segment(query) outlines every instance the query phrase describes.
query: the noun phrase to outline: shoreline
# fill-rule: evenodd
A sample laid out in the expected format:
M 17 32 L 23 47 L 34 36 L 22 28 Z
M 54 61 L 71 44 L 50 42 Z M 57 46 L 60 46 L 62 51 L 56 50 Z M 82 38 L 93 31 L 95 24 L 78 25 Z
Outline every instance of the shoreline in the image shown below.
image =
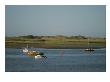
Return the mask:
M 36 48 L 49 49 L 85 49 L 89 47 L 28 47 L 31 48 Z M 105 48 L 107 47 L 99 47 L 93 46 L 95 47 L 90 47 L 94 49 L 100 49 Z M 4 47 L 6 48 L 10 48 L 21 49 L 26 47 Z
M 101 48 L 106 48 L 106 39 L 102 38 L 89 38 L 89 40 L 83 36 L 84 37 L 80 36 L 75 37 L 60 36 L 47 36 L 49 37 L 45 36 L 41 36 L 37 37 L 39 36 L 34 37 L 36 36 L 31 37 L 33 36 L 29 37 L 29 36 L 22 37 L 18 36 L 20 37 L 6 37 L 5 40 L 5 48 L 24 48 L 28 45 L 29 48 L 39 48 L 54 49 L 79 49 L 94 48 L 94 49 Z

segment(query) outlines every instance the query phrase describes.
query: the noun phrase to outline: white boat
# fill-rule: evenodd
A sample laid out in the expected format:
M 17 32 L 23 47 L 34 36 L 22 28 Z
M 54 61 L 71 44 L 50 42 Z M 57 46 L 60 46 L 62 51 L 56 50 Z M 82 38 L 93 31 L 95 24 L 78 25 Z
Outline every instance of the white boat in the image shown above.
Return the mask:
M 35 59 L 38 59 L 43 57 L 41 55 L 37 55 L 36 57 L 35 55 Z
M 48 57 L 44 56 L 44 53 L 38 51 L 28 50 L 28 47 L 23 49 L 23 53 L 24 53 L 28 56 L 34 57 L 37 58 L 46 58 Z

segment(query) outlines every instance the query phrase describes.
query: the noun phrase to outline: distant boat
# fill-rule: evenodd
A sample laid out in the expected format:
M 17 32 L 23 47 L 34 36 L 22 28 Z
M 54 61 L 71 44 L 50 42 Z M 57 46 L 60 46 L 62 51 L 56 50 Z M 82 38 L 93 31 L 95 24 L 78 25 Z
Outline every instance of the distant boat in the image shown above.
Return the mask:
M 89 37 L 88 40 L 88 48 L 85 49 L 85 51 L 94 51 L 94 49 L 90 47 Z
M 87 48 L 87 49 L 84 50 L 86 51 L 93 51 L 95 50 L 91 48 Z
M 38 51 L 28 50 L 28 45 L 26 49 L 25 47 L 23 50 L 23 54 L 24 53 L 28 56 L 34 57 L 37 58 L 46 58 L 48 57 L 44 56 L 44 53 Z

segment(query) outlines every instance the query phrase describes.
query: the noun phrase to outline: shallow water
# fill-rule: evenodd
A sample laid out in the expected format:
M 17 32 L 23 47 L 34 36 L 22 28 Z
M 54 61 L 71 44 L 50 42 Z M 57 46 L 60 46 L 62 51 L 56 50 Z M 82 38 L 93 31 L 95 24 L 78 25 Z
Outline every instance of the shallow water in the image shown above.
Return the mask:
M 23 54 L 21 49 L 7 48 L 6 47 L 5 64 L 5 71 L 8 72 L 105 72 L 106 70 L 106 49 L 102 48 L 104 49 L 95 49 L 95 51 L 91 52 L 86 52 L 82 49 L 47 49 L 35 48 L 32 50 L 37 50 L 42 52 L 48 57 L 45 59 L 36 59 L 33 57 L 29 57 Z

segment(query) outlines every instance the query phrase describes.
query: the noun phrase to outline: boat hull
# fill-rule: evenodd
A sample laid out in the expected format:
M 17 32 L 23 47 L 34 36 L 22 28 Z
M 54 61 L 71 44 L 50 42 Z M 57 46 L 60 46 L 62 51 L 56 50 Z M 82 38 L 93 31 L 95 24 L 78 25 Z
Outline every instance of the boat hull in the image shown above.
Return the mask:
M 86 51 L 93 51 L 95 50 L 91 48 L 87 48 L 87 49 L 84 50 Z

